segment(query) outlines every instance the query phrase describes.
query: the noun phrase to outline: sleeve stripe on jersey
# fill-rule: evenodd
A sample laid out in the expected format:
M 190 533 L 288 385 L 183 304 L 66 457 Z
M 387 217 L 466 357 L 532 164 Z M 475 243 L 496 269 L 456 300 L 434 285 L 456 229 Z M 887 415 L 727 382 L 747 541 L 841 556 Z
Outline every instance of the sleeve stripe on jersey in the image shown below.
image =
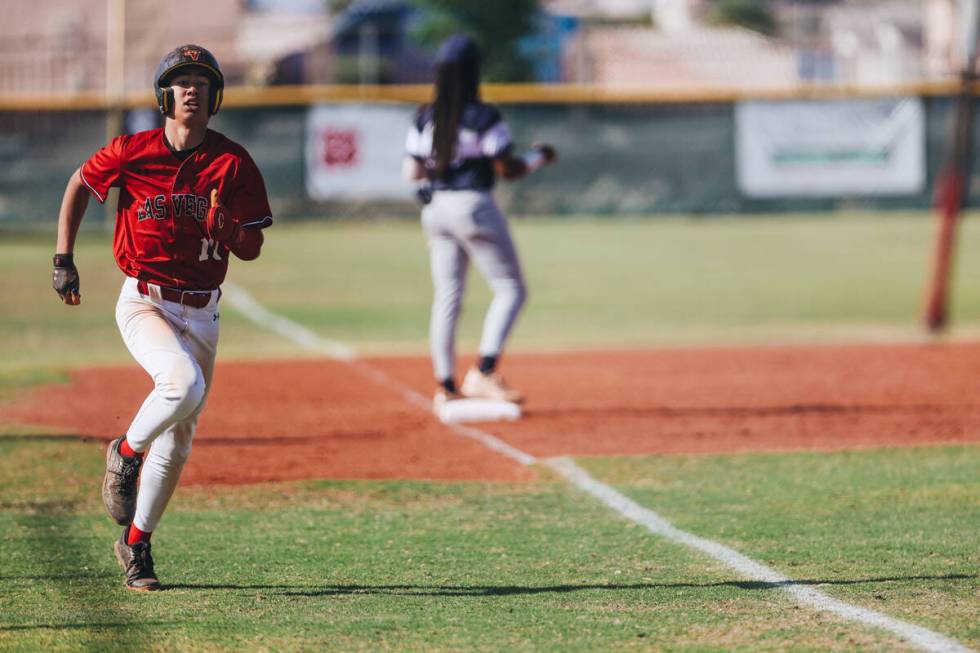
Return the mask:
M 249 229 L 262 229 L 272 224 L 273 220 L 272 216 L 266 216 L 262 218 L 242 223 L 240 228 Z
M 84 184 L 95 196 L 99 202 L 104 204 L 105 198 L 98 193 L 87 181 L 84 176 L 83 172 L 79 168 L 79 173 L 80 177 Z

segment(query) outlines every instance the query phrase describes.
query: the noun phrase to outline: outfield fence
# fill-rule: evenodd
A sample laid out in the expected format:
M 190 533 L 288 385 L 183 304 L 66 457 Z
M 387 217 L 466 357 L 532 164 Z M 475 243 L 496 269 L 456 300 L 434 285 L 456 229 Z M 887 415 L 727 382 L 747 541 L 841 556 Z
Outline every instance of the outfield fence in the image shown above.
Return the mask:
M 717 214 L 796 211 L 831 211 L 842 208 L 907 209 L 929 207 L 933 183 L 947 150 L 957 84 L 937 83 L 885 88 L 704 89 L 645 91 L 552 86 L 486 86 L 485 99 L 500 103 L 520 150 L 540 140 L 557 145 L 561 162 L 517 184 L 501 184 L 497 196 L 510 214 Z M 226 103 L 211 125 L 248 148 L 263 172 L 277 217 L 285 219 L 417 214 L 413 189 L 397 175 L 406 131 L 417 103 L 427 100 L 429 87 L 331 87 L 229 89 Z M 124 129 L 134 131 L 161 123 L 147 95 L 128 96 L 112 104 L 99 95 L 0 98 L 0 225 L 39 225 L 55 221 L 65 183 L 72 171 L 107 140 L 107 116 L 122 114 Z M 88 222 L 104 219 L 104 212 L 90 211 Z

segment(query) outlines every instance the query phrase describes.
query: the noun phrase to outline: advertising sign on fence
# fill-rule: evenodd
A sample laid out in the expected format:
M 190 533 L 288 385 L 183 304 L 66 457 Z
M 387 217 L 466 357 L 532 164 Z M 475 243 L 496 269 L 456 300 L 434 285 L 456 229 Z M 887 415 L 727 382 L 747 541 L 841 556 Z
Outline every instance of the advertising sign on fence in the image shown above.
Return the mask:
M 306 187 L 310 198 L 316 201 L 344 201 L 409 200 L 414 197 L 414 187 L 401 178 L 401 164 L 407 130 L 411 123 L 413 112 L 412 108 L 402 105 L 367 105 L 336 104 L 312 106 L 307 117 L 306 156 Z
M 919 98 L 899 99 L 858 99 L 823 101 L 749 101 L 738 103 L 735 108 L 737 187 L 747 196 L 760 198 L 799 197 L 879 196 L 922 193 L 925 181 L 925 118 L 923 104 Z

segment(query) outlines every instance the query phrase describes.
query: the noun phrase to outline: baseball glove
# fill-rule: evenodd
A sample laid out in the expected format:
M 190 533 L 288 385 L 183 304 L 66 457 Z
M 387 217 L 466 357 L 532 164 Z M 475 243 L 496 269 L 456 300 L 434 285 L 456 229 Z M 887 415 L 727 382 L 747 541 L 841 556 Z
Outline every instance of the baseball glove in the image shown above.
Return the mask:
M 239 228 L 237 224 L 228 213 L 226 208 L 222 205 L 216 189 L 212 189 L 211 194 L 211 205 L 207 216 L 205 228 L 208 238 L 226 245 L 232 242 L 237 238 Z

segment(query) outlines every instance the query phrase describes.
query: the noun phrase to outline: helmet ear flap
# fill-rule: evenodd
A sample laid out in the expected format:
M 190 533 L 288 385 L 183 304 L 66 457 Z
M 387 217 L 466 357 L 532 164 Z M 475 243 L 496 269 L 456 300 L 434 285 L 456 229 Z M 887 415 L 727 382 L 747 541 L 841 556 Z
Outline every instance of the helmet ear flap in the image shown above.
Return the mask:
M 214 90 L 210 110 L 210 114 L 213 115 L 217 113 L 221 105 L 223 98 L 223 88 L 219 87 Z
M 160 97 L 159 108 L 161 113 L 165 116 L 172 110 L 174 103 L 173 88 L 163 88 Z

